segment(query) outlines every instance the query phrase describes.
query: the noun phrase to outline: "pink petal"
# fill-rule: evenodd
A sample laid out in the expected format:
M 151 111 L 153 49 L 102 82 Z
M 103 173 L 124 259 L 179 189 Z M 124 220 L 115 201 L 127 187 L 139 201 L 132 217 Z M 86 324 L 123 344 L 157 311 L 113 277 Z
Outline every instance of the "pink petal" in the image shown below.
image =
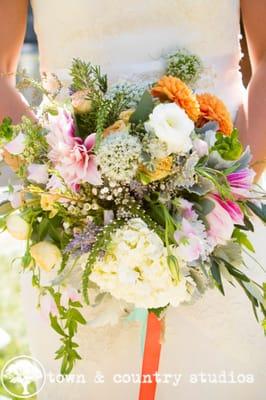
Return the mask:
M 212 210 L 206 217 L 209 227 L 208 234 L 211 239 L 213 239 L 216 244 L 226 244 L 227 241 L 231 239 L 234 228 L 234 224 L 232 219 L 229 214 L 215 198 L 214 196 L 207 196 L 214 202 L 215 206 Z
M 221 206 L 226 210 L 234 222 L 235 223 L 241 225 L 243 225 L 244 215 L 241 209 L 238 204 L 230 200 L 223 200 L 220 196 L 216 195 L 213 195 L 213 196 L 217 202 L 218 201 Z
M 84 144 L 86 147 L 88 151 L 93 150 L 91 149 L 95 146 L 96 138 L 96 134 L 94 133 L 92 134 L 91 134 L 85 139 Z
M 21 132 L 20 132 L 17 137 L 6 145 L 5 148 L 10 154 L 15 155 L 17 155 L 22 154 L 25 148 L 25 135 Z
M 50 294 L 45 294 L 47 295 L 42 296 L 40 300 L 40 307 L 41 315 L 42 315 L 44 319 L 49 320 L 49 316 L 50 314 L 53 316 L 58 316 L 59 314 L 56 304 L 53 298 Z
M 28 180 L 31 181 L 41 184 L 46 184 L 48 180 L 48 169 L 46 165 L 38 164 L 32 164 L 28 166 L 28 170 L 29 174 L 28 176 Z
M 88 163 L 88 167 L 86 173 L 86 181 L 93 185 L 101 185 L 102 183 L 100 172 L 98 171 L 96 157 L 97 156 L 91 155 L 89 160 Z

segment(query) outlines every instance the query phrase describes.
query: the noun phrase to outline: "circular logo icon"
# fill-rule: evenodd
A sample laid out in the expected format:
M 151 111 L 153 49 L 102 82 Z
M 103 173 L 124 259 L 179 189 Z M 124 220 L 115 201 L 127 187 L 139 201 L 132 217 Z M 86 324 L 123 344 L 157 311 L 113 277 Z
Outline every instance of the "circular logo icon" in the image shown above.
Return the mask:
M 2 385 L 7 393 L 22 399 L 30 398 L 38 394 L 43 388 L 45 384 L 46 378 L 46 374 L 44 368 L 41 363 L 37 360 L 29 356 L 22 355 L 11 359 L 4 366 L 1 372 L 0 380 Z

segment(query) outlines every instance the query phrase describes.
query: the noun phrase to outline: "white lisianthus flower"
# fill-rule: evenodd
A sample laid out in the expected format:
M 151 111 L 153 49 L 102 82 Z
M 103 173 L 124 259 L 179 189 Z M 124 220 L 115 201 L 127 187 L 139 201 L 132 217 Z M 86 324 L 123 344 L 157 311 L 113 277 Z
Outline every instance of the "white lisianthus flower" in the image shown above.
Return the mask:
M 191 300 L 191 283 L 189 279 L 185 278 L 182 274 L 185 265 L 175 252 L 175 248 L 172 249 L 174 255 L 176 255 L 180 269 L 180 280 L 176 283 L 172 278 L 170 270 L 167 261 L 167 250 L 158 235 L 149 229 L 147 225 L 140 219 L 132 219 L 123 227 L 119 229 L 113 234 L 112 239 L 103 258 L 97 260 L 90 276 L 90 280 L 98 285 L 101 291 L 109 293 L 116 299 L 125 301 L 141 308 L 155 308 L 167 306 L 169 304 L 176 306 L 183 302 Z
M 59 267 L 62 261 L 62 256 L 61 252 L 58 247 L 51 243 L 46 241 L 42 241 L 32 246 L 30 250 L 31 255 L 35 261 L 38 266 L 44 270 L 44 271 L 49 272 L 55 267 Z
M 191 133 L 194 131 L 194 123 L 187 115 L 185 111 L 175 103 L 168 103 L 156 106 L 150 116 L 149 121 L 145 123 L 145 129 L 149 132 L 154 133 L 160 141 L 164 142 L 167 146 L 168 154 L 175 153 L 187 153 L 192 147 Z
M 10 234 L 12 236 L 16 239 L 19 240 L 26 240 L 28 237 L 30 229 L 29 225 L 23 218 L 16 214 L 12 214 L 7 217 L 6 224 L 7 230 Z

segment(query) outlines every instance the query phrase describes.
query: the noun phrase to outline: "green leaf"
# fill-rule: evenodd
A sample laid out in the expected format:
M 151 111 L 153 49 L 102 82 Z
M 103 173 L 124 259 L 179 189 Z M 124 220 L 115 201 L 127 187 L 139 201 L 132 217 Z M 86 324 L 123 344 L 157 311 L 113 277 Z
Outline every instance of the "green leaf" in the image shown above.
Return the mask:
M 22 267 L 25 268 L 29 267 L 31 263 L 32 259 L 31 255 L 29 251 L 30 250 L 27 250 L 22 258 Z
M 254 214 L 260 218 L 265 224 L 266 222 L 266 204 L 261 204 L 261 207 L 259 207 L 255 204 L 252 202 L 248 201 L 247 204 L 248 207 L 252 210 Z
M 225 295 L 225 294 L 222 281 L 219 264 L 213 259 L 211 259 L 211 268 L 210 268 L 212 276 L 214 280 L 216 285 L 222 294 Z
M 7 117 L 6 119 L 5 117 L 0 125 L 0 139 L 5 139 L 5 141 L 9 141 L 12 139 L 13 135 L 13 131 L 12 122 L 11 118 Z
M 166 311 L 167 310 L 169 305 L 166 305 L 168 306 L 158 308 L 154 308 L 147 310 L 150 312 L 148 313 L 152 313 L 155 314 L 158 319 L 161 319 L 164 315 Z
M 213 254 L 217 260 L 218 259 L 223 260 L 234 267 L 237 268 L 241 267 L 243 264 L 242 254 L 241 249 L 242 251 L 240 244 L 232 240 L 229 240 L 226 245 L 219 245 L 215 247 Z
M 71 319 L 72 318 L 79 323 L 83 325 L 86 325 L 87 322 L 86 321 L 82 315 L 77 309 L 73 308 L 72 307 L 69 311 Z
M 38 231 L 39 241 L 45 240 L 44 239 L 48 233 L 49 229 L 49 225 L 50 223 L 49 219 L 44 217 L 41 222 L 38 226 Z
M 205 216 L 207 215 L 214 209 L 215 205 L 214 201 L 211 200 L 206 198 L 202 198 L 204 199 L 200 199 L 198 203 L 195 204 L 195 208 L 199 208 L 199 212 Z M 197 207 L 198 206 L 200 207 Z
M 227 260 L 221 258 L 220 261 L 222 261 L 227 269 L 231 275 L 240 280 L 246 282 L 250 282 L 250 278 L 232 265 L 226 261 Z
M 259 303 L 264 304 L 264 300 L 262 291 L 261 291 L 257 285 L 253 282 L 252 281 L 248 282 L 243 281 L 243 284 L 248 291 Z
M 180 274 L 178 261 L 176 257 L 172 254 L 171 254 L 167 256 L 167 262 L 169 269 L 171 273 L 171 275 L 175 283 L 178 284 L 178 283 L 180 279 Z
M 234 225 L 240 230 L 249 231 L 254 232 L 254 227 L 252 223 L 248 217 L 246 216 L 248 215 L 244 215 L 244 221 L 243 219 L 244 225 L 236 225 L 238 224 Z
M 12 211 L 14 211 L 14 209 L 13 209 L 11 204 L 10 201 L 5 201 L 0 203 L 0 215 L 4 216 L 5 215 L 11 212 Z
M 233 233 L 233 235 L 232 237 L 236 239 L 236 240 L 239 244 L 244 246 L 249 250 L 254 253 L 255 253 L 255 250 L 252 244 L 248 238 L 246 234 L 237 228 L 236 228 Z
M 51 326 L 58 334 L 65 337 L 67 336 L 64 331 L 61 327 L 58 322 L 57 317 L 50 314 L 50 318 Z
M 216 135 L 216 140 L 215 144 L 212 149 L 212 151 L 217 151 L 221 155 L 223 159 L 228 160 L 238 160 L 240 157 L 243 151 L 243 147 L 238 137 L 239 137 L 238 130 L 236 129 L 235 128 L 230 136 L 226 136 L 222 133 L 218 132 Z
M 136 124 L 142 123 L 148 120 L 149 116 L 152 112 L 155 106 L 155 104 L 151 95 L 149 91 L 145 91 L 135 111 L 132 115 L 130 119 L 130 122 Z

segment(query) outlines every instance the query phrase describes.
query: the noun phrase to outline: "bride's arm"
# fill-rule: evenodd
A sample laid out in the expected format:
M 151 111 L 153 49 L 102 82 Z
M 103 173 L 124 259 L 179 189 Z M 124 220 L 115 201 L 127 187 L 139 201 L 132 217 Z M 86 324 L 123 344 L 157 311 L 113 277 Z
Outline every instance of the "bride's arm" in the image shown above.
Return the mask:
M 1 0 L 0 3 L 0 123 L 5 116 L 10 116 L 15 123 L 19 121 L 22 115 L 32 116 L 32 114 L 22 97 L 15 88 L 15 74 L 20 53 L 24 38 L 26 26 L 27 14 L 28 0 Z
M 248 87 L 248 94 L 246 102 L 240 109 L 238 115 L 237 124 L 239 128 L 243 144 L 250 145 L 253 155 L 253 161 L 255 164 L 254 168 L 257 173 L 257 178 L 261 175 L 266 166 L 266 1 L 260 0 L 241 0 L 242 14 L 247 38 L 252 69 L 252 77 Z

